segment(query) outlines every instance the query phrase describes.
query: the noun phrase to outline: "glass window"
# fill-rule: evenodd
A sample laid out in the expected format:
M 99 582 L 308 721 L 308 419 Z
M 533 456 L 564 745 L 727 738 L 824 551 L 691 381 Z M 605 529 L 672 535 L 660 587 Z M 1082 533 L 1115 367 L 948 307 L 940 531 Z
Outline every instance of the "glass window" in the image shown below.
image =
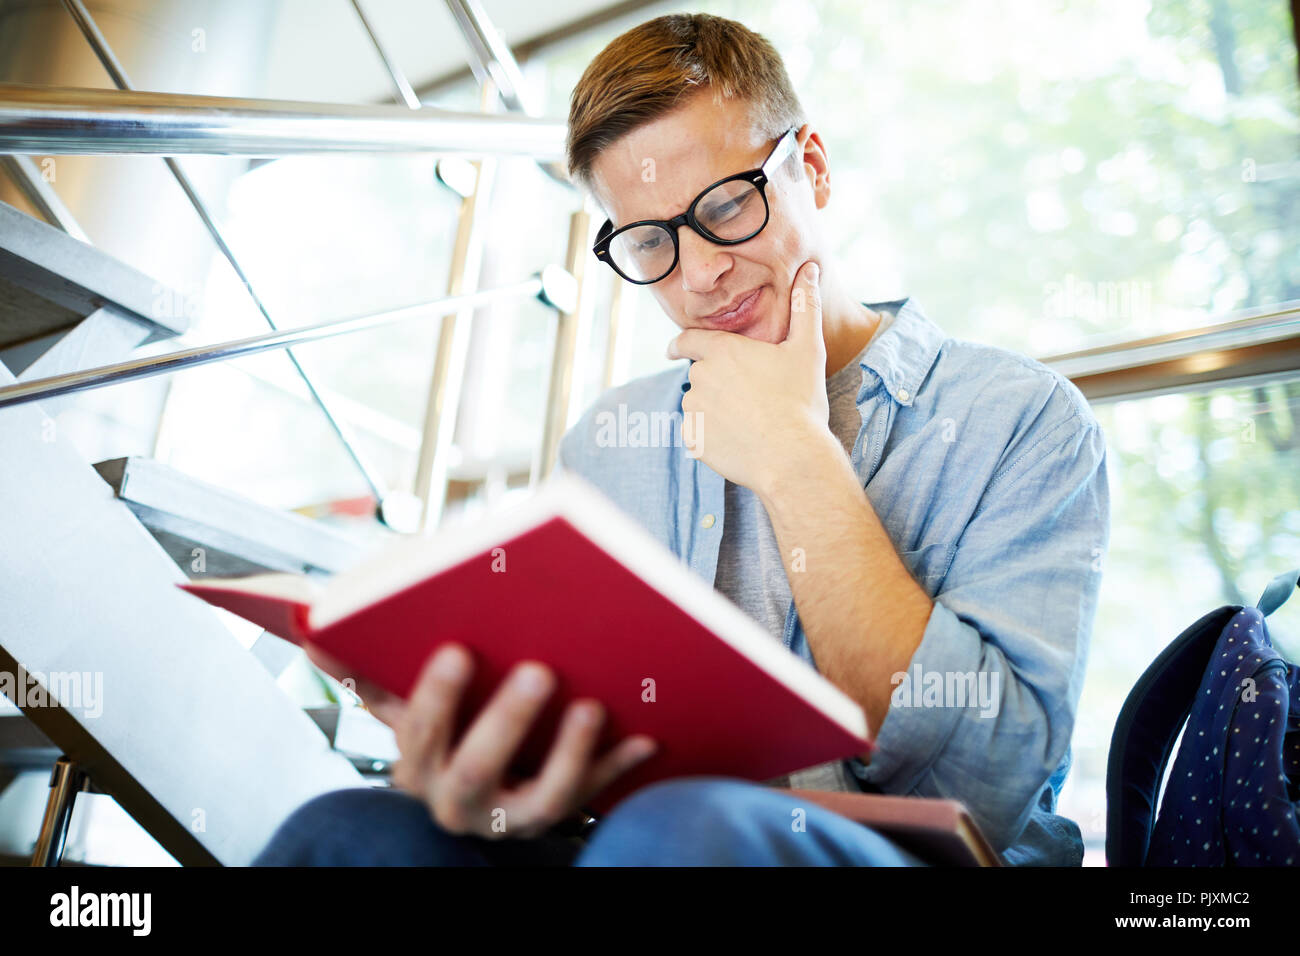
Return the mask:
M 1158 396 L 1099 406 L 1096 413 L 1107 437 L 1112 510 L 1111 544 L 1103 572 L 1100 603 L 1073 741 L 1075 762 L 1061 798 L 1061 812 L 1078 822 L 1084 832 L 1089 863 L 1104 863 L 1106 762 L 1113 728 L 1126 696 L 1143 671 L 1174 638 L 1203 615 L 1223 604 L 1254 605 L 1271 579 L 1300 563 L 1300 377 L 1250 387 Z M 1294 598 L 1267 619 L 1274 644 L 1291 660 L 1300 663 L 1300 599 Z
M 868 302 L 913 294 L 948 332 L 1042 356 L 1111 341 L 1210 324 L 1211 316 L 1300 298 L 1300 168 L 1294 136 L 1300 121 L 1295 51 L 1287 6 L 1274 0 L 1234 3 L 1108 0 L 1068 4 L 966 0 L 938 5 L 891 3 L 706 0 L 701 4 L 659 4 L 541 54 L 548 114 L 566 116 L 569 93 L 592 56 L 621 30 L 665 11 L 701 11 L 738 19 L 774 42 L 830 155 L 833 189 L 828 225 L 840 256 L 863 276 L 859 295 Z

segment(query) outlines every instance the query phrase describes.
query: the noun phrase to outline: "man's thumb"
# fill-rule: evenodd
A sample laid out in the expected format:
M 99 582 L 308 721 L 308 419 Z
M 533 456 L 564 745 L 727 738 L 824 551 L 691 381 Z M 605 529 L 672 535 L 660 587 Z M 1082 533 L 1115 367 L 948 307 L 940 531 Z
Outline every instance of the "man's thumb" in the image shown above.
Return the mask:
M 820 286 L 820 269 L 818 263 L 810 261 L 803 264 L 797 273 L 791 295 L 790 324 L 786 341 L 797 346 L 811 347 L 820 342 L 823 334 Z

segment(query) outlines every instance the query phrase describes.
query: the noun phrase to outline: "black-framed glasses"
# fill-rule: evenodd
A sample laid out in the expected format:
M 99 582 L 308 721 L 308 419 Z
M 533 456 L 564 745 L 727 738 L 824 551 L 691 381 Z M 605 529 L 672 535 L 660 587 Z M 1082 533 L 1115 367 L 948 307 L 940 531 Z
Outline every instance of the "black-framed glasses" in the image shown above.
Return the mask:
M 729 176 L 709 186 L 696 197 L 685 212 L 669 220 L 642 220 L 614 229 L 611 220 L 605 220 L 592 251 L 629 282 L 645 285 L 660 281 L 673 271 L 679 260 L 678 229 L 684 224 L 710 242 L 722 245 L 739 244 L 755 237 L 767 224 L 770 213 L 765 187 L 777 169 L 793 154 L 798 142 L 796 127 L 783 134 L 761 167 Z

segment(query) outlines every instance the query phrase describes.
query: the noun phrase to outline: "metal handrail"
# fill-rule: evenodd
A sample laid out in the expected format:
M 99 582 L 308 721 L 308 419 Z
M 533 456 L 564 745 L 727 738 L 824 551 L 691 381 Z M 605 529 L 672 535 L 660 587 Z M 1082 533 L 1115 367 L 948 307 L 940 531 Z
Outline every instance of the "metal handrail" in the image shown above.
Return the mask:
M 244 286 L 250 298 L 270 329 L 275 330 L 279 328 L 197 190 L 176 159 L 167 156 L 163 160 L 220 252 Z M 388 491 L 380 474 L 363 456 L 357 444 L 334 413 L 294 353 L 286 350 L 286 355 L 307 388 L 310 398 L 320 411 L 380 506 L 380 514 Z M 134 90 L 125 70 L 81 0 L 64 0 L 65 7 L 117 88 L 126 91 Z
M 36 86 L 0 83 L 0 152 L 48 155 L 119 153 L 155 155 L 235 155 L 267 157 L 329 153 L 430 153 L 471 157 L 521 155 L 547 160 L 559 160 L 564 154 L 565 123 L 520 115 L 448 111 L 426 106 L 417 111 L 404 106 L 340 104 L 135 91 Z
M 501 299 L 539 296 L 545 304 L 562 311 L 572 307 L 573 278 L 559 266 L 549 266 L 542 272 L 516 284 L 464 294 L 367 315 L 338 318 L 298 327 L 276 330 L 256 335 L 14 384 L 0 388 L 0 408 L 42 400 L 128 381 L 165 374 L 185 368 L 224 361 L 370 329 L 417 317 L 436 317 Z
M 1062 354 L 1038 359 L 1070 378 L 1190 357 L 1208 350 L 1239 348 L 1292 337 L 1300 336 L 1300 301 L 1271 306 L 1240 318 L 1209 326 L 1178 331 L 1142 339 L 1128 340 Z
M 1209 326 L 1114 343 L 1038 359 L 1070 380 L 1091 402 L 1123 400 L 1173 392 L 1241 385 L 1293 375 L 1300 371 L 1300 301 L 1251 310 L 1235 319 Z

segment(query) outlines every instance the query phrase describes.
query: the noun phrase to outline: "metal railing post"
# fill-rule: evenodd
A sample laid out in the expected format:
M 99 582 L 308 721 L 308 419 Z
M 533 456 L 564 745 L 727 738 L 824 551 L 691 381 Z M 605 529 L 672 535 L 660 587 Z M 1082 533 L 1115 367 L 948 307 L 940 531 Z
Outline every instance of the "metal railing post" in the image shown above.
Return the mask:
M 585 204 L 571 215 L 565 267 L 574 279 L 577 293 L 571 309 L 558 313 L 544 424 L 541 454 L 536 479 L 550 475 L 557 460 L 559 444 L 567 428 L 569 407 L 574 383 L 574 363 L 581 312 L 589 292 L 586 265 L 590 257 L 588 244 L 592 218 Z
M 88 779 L 72 760 L 62 755 L 51 770 L 50 791 L 30 865 L 34 867 L 59 867 L 63 855 L 77 793 L 88 788 Z
M 415 493 L 422 503 L 420 530 L 425 531 L 438 527 L 446 501 L 448 472 L 467 359 L 472 311 L 463 310 L 442 318 L 426 400 L 424 425 L 416 473 Z M 485 219 L 497 162 L 485 158 L 476 164 L 473 190 L 462 198 L 448 281 L 448 293 L 455 295 L 477 287 L 481 270 Z M 490 81 L 482 87 L 482 109 L 489 111 L 496 94 L 494 86 Z

